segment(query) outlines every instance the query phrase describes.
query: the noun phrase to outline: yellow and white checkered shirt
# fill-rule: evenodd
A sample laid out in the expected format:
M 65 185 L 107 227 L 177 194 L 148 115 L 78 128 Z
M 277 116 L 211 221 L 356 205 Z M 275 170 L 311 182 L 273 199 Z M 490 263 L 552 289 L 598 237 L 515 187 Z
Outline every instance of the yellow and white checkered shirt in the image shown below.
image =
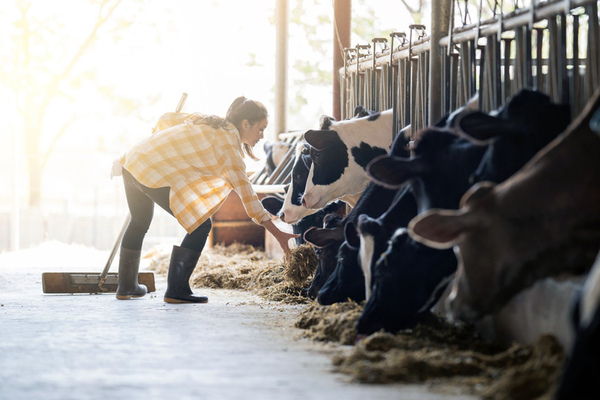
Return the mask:
M 201 114 L 167 113 L 160 118 L 154 130 L 154 134 L 136 145 L 121 158 L 121 165 L 141 183 L 151 188 L 170 187 L 170 207 L 180 224 L 190 233 L 214 214 L 227 198 L 231 190 L 235 190 L 240 197 L 248 214 L 257 225 L 271 218 L 262 205 L 252 187 L 247 175 L 238 131 L 233 124 L 219 129 L 199 123 L 202 118 Z

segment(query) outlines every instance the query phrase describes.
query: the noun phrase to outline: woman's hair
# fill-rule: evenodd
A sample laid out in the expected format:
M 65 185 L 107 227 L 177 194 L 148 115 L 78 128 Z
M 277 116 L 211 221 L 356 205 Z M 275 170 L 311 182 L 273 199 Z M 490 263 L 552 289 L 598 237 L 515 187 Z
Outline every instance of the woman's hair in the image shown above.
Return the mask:
M 218 129 L 223 127 L 228 123 L 232 123 L 241 132 L 241 124 L 243 120 L 247 120 L 252 125 L 268 117 L 268 113 L 266 107 L 261 103 L 257 101 L 248 99 L 243 96 L 240 96 L 233 101 L 228 110 L 224 119 L 214 115 L 204 117 L 202 123 L 204 123 Z M 243 143 L 244 152 L 254 160 L 259 160 L 253 153 L 252 148 L 250 145 Z

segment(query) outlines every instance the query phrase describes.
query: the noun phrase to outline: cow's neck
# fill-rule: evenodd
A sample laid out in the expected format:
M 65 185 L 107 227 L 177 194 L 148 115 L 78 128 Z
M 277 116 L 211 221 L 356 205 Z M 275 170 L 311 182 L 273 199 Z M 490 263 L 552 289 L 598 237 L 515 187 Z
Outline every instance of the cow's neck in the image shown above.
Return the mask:
M 351 207 L 354 208 L 356 204 L 360 198 L 363 192 L 358 192 L 360 193 L 351 194 L 347 194 L 339 199 L 343 201 Z

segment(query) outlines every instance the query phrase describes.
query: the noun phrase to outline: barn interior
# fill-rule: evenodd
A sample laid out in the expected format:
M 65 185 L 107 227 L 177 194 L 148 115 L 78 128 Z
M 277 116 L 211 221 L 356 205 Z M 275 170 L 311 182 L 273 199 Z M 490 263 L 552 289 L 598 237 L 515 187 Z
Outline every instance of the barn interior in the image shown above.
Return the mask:
M 144 298 L 123 306 L 101 285 L 117 279 L 116 258 L 128 209 L 121 178 L 110 179 L 112 161 L 149 133 L 160 115 L 173 111 L 224 114 L 229 101 L 241 93 L 264 101 L 270 113 L 265 139 L 256 146 L 259 162 L 246 159 L 249 180 L 260 200 L 275 197 L 283 201 L 293 188 L 295 165 L 317 147 L 305 141 L 307 131 L 321 129 L 326 115 L 335 130 L 390 112 L 389 153 L 393 142 L 405 137 L 407 158 L 413 157 L 423 133 L 466 105 L 492 116 L 526 89 L 545 95 L 552 104 L 567 106 L 572 120 L 588 115 L 600 89 L 599 0 L 560 0 L 488 1 L 462 0 L 375 2 L 336 0 L 322 4 L 290 0 L 263 2 L 159 4 L 151 0 L 82 2 L 58 1 L 59 7 L 18 0 L 0 6 L 5 33 L 0 101 L 15 117 L 9 121 L 0 177 L 10 190 L 0 197 L 0 310 L 8 332 L 0 346 L 7 356 L 0 360 L 0 399 L 113 397 L 188 398 L 316 398 L 513 399 L 592 398 L 597 396 L 572 392 L 572 368 L 581 386 L 597 394 L 592 378 L 600 356 L 585 345 L 581 336 L 598 336 L 578 325 L 585 306 L 598 319 L 597 272 L 599 205 L 580 211 L 590 223 L 582 241 L 593 244 L 583 272 L 572 273 L 580 253 L 559 242 L 554 247 L 547 264 L 564 263 L 564 267 L 532 280 L 493 311 L 473 320 L 454 317 L 447 300 L 456 289 L 454 273 L 410 326 L 390 330 L 388 322 L 366 335 L 357 326 L 371 299 L 347 297 L 328 305 L 312 290 L 326 246 L 296 242 L 286 255 L 275 238 L 249 218 L 243 203 L 234 190 L 214 215 L 208 243 L 189 281 L 194 291 L 206 293 L 212 300 L 207 305 L 164 305 L 163 300 L 172 246 L 186 233 L 174 218 L 157 208 L 143 247 L 142 273 L 151 275 L 157 286 Z M 407 223 L 381 241 L 385 251 L 369 265 L 355 255 L 367 245 L 362 235 L 354 251 L 363 290 L 368 268 L 376 281 L 375 266 L 392 259 L 394 237 L 413 234 Z M 51 292 L 42 274 L 72 275 L 79 270 L 95 288 L 68 292 L 76 284 L 61 281 L 60 291 Z M 280 230 L 297 233 L 297 220 L 287 224 L 280 210 L 271 219 Z M 358 203 L 351 201 L 335 211 L 344 225 Z M 378 132 L 363 131 L 362 143 L 375 143 Z M 591 177 L 599 168 L 597 157 L 585 167 Z M 382 183 L 364 164 L 366 182 Z M 550 223 L 530 228 L 534 235 L 549 229 Z M 231 16 L 233 3 L 247 19 Z M 342 229 L 341 243 L 350 243 L 348 229 Z M 453 245 L 460 269 L 462 247 Z M 333 254 L 333 267 L 343 262 L 343 256 Z M 355 116 L 361 106 L 370 113 L 364 117 Z M 535 155 L 538 159 L 547 152 L 545 143 Z M 384 211 L 390 203 L 381 196 L 379 205 Z M 428 211 L 417 199 L 418 215 Z M 560 222 L 559 216 L 546 215 L 544 220 Z M 73 9 L 69 17 L 56 10 Z M 324 228 L 323 215 L 315 227 Z M 597 184 L 588 191 L 593 199 Z

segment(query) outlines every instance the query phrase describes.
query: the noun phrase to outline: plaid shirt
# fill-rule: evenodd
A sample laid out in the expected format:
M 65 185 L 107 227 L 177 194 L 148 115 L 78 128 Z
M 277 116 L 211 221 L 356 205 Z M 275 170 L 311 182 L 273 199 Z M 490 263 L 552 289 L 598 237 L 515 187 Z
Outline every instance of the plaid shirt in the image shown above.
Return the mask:
M 225 201 L 231 190 L 235 190 L 240 197 L 247 213 L 255 223 L 260 224 L 270 218 L 254 191 L 247 175 L 238 130 L 231 124 L 219 129 L 200 123 L 203 116 L 199 114 L 167 113 L 161 117 L 154 130 L 154 134 L 136 145 L 121 158 L 120 164 L 142 184 L 151 188 L 170 187 L 170 207 L 180 224 L 190 233 L 214 214 Z

